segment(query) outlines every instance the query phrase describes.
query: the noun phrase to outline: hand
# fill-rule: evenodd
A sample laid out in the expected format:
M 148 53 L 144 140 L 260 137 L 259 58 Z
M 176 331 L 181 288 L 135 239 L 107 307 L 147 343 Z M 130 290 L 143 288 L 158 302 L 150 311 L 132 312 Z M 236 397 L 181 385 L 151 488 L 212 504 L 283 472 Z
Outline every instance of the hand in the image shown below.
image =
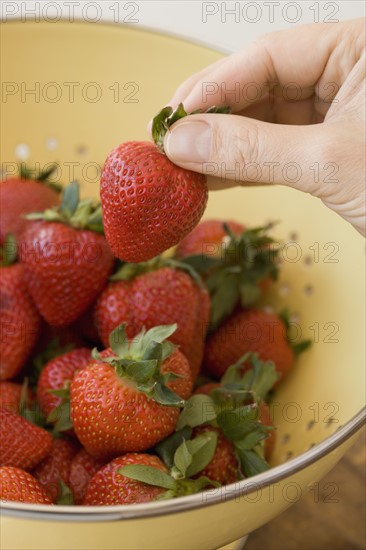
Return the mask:
M 242 50 L 217 62 L 191 77 L 179 87 L 169 104 L 175 107 L 182 101 L 187 112 L 200 108 L 204 110 L 213 105 L 230 105 L 233 114 L 195 114 L 175 123 L 165 137 L 165 152 L 172 161 L 182 167 L 209 175 L 209 185 L 212 190 L 231 186 L 276 183 L 286 185 L 314 195 L 352 224 L 361 233 L 365 234 L 365 30 L 363 18 L 334 24 L 307 25 L 266 35 Z

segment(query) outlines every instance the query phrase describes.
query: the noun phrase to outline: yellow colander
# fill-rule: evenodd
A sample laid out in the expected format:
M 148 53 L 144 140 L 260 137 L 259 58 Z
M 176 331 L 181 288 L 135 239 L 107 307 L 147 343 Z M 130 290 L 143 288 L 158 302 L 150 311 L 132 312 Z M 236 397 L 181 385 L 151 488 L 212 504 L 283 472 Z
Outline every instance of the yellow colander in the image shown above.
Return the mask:
M 364 377 L 364 239 L 344 221 L 328 210 L 316 199 L 283 186 L 212 192 L 205 216 L 237 219 L 250 226 L 259 225 L 271 220 L 282 220 L 274 232 L 283 242 L 281 278 L 262 304 L 278 309 L 286 306 L 293 312 L 292 323 L 306 337 L 314 340 L 312 348 L 301 357 L 292 373 L 274 394 L 272 410 L 277 430 L 277 442 L 272 461 L 272 470 L 230 486 L 179 499 L 131 506 L 91 507 L 53 507 L 7 503 L 2 505 L 1 546 L 2 550 L 121 549 L 215 549 L 242 537 L 279 514 L 297 500 L 329 471 L 352 444 L 364 421 L 365 382 Z M 13 21 L 3 25 L 1 31 L 2 120 L 1 137 L 1 159 L 3 171 L 11 175 L 19 161 L 26 160 L 29 164 L 59 161 L 62 182 L 78 177 L 84 194 L 97 196 L 100 166 L 111 149 L 118 143 L 132 139 L 146 139 L 146 122 L 163 105 L 179 83 L 187 76 L 219 58 L 220 54 L 207 48 L 171 37 L 123 26 L 75 22 L 39 23 Z

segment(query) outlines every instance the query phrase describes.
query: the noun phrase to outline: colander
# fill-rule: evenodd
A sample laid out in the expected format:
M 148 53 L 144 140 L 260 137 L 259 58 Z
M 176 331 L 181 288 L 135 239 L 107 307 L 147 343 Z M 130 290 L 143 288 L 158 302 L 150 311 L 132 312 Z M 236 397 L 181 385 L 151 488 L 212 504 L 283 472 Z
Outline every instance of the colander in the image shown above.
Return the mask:
M 269 521 L 295 502 L 330 470 L 353 443 L 364 421 L 365 382 L 364 377 L 364 240 L 347 223 L 325 208 L 320 201 L 289 188 L 272 186 L 212 192 L 205 216 L 237 219 L 251 226 L 281 219 L 274 232 L 283 243 L 281 276 L 261 305 L 278 310 L 287 306 L 292 312 L 292 323 L 298 334 L 314 341 L 312 348 L 301 356 L 291 374 L 275 393 L 271 407 L 277 431 L 277 442 L 270 471 L 226 487 L 179 499 L 131 506 L 92 507 L 53 507 L 7 503 L 2 506 L 1 545 L 2 550 L 121 549 L 215 549 L 236 540 Z M 30 164 L 59 161 L 63 182 L 78 177 L 84 195 L 98 195 L 99 170 L 108 152 L 118 143 L 132 139 L 146 139 L 146 122 L 168 99 L 178 84 L 187 76 L 219 58 L 221 54 L 205 47 L 168 36 L 126 26 L 61 21 L 56 23 L 11 21 L 2 26 L 1 36 L 2 108 L 1 157 L 3 172 L 12 173 L 17 162 L 25 160 Z

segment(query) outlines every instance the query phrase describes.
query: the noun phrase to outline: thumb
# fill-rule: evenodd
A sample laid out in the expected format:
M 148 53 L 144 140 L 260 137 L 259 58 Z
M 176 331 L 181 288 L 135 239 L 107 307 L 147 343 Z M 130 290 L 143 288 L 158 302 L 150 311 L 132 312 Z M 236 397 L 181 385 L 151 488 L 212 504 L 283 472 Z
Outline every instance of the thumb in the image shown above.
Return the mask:
M 238 184 L 243 183 L 255 184 L 278 183 L 316 194 L 316 182 L 314 176 L 314 162 L 320 161 L 321 145 L 324 140 L 324 125 L 318 124 L 303 126 L 272 124 L 236 115 L 208 114 L 187 116 L 172 126 L 165 136 L 164 144 L 165 152 L 172 162 L 186 169 L 233 181 Z

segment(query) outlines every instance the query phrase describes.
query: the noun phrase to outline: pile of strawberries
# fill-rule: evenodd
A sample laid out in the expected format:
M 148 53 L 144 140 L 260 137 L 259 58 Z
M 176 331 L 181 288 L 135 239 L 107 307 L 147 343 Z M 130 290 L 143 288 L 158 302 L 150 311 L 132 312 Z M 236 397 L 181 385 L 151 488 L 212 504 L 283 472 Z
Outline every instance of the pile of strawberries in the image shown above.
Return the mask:
M 0 285 L 1 299 L 0 426 L 0 500 L 31 503 L 101 505 L 130 504 L 185 495 L 231 483 L 267 470 L 275 435 L 267 402 L 270 390 L 290 372 L 297 353 L 306 347 L 306 342 L 295 348 L 288 342 L 286 320 L 256 305 L 278 274 L 277 249 L 266 228 L 246 229 L 239 222 L 211 220 L 198 223 L 207 202 L 205 178 L 175 167 L 153 143 L 129 142 L 115 149 L 107 159 L 101 179 L 101 206 L 90 199 L 80 200 L 78 182 L 73 182 L 61 192 L 49 183 L 50 172 L 31 178 L 28 172 L 0 183 L 2 260 Z M 158 144 L 162 142 L 156 126 L 165 130 L 184 112 L 181 105 L 174 114 L 168 107 L 156 118 L 153 130 Z M 156 255 L 177 244 L 176 250 L 162 256 Z

